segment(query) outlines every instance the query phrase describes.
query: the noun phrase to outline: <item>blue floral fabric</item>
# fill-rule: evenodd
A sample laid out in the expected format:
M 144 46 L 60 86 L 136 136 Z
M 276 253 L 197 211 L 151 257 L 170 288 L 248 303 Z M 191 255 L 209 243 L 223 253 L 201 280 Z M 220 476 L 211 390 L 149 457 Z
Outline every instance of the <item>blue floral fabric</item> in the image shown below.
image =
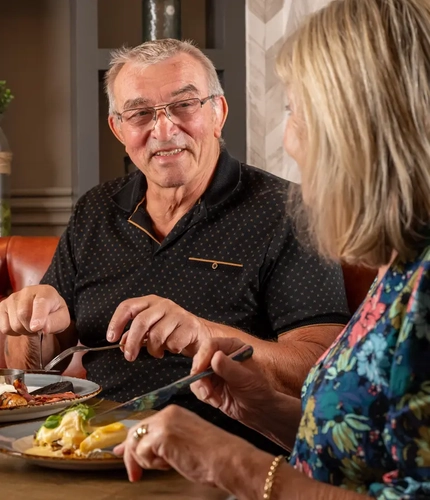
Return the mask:
M 302 389 L 302 405 L 303 413 L 290 463 L 314 479 L 386 500 L 430 498 L 430 246 L 416 260 L 408 262 L 394 262 L 379 284 L 375 283 L 361 306 L 339 337 L 312 369 Z

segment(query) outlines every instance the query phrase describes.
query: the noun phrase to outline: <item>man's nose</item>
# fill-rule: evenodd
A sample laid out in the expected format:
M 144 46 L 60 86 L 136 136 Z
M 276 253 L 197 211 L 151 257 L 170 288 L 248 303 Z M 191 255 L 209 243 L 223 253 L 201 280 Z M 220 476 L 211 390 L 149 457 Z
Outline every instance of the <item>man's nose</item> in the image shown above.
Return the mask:
M 175 133 L 177 127 L 168 117 L 168 113 L 165 108 L 156 110 L 155 121 L 152 131 L 152 135 L 158 139 L 162 139 L 169 138 Z

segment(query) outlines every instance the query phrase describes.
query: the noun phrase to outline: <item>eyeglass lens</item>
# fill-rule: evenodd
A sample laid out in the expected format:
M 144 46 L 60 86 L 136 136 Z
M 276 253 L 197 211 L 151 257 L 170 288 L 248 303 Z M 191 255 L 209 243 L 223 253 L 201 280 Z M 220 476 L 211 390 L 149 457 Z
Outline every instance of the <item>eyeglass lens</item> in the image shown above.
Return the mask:
M 197 98 L 190 99 L 171 103 L 165 106 L 161 106 L 154 108 L 141 108 L 132 110 L 124 111 L 122 115 L 124 121 L 131 125 L 140 127 L 149 125 L 152 122 L 156 121 L 156 116 L 155 114 L 165 109 L 167 116 L 172 122 L 177 124 L 185 121 L 201 107 L 201 101 Z

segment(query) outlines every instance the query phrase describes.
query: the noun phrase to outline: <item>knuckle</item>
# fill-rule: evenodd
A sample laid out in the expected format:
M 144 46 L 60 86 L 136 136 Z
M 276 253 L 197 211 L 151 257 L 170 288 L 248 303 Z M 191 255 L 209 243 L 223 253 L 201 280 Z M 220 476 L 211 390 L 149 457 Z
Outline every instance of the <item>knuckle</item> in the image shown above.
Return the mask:
M 173 421 L 171 419 L 175 417 L 179 417 L 182 411 L 182 408 L 177 405 L 173 404 L 172 404 L 168 406 L 163 410 L 163 415 L 167 420 L 169 422 Z
M 16 333 L 20 333 L 25 330 L 23 327 L 22 322 L 20 322 L 15 316 L 14 318 L 10 318 L 9 322 L 11 330 Z
M 140 313 L 134 318 L 130 329 L 130 333 L 134 335 L 145 334 L 148 328 L 148 324 L 144 314 Z
M 16 310 L 16 317 L 18 321 L 21 324 L 27 323 L 30 321 L 31 315 L 31 311 L 27 310 L 29 309 L 22 305 L 19 305 Z

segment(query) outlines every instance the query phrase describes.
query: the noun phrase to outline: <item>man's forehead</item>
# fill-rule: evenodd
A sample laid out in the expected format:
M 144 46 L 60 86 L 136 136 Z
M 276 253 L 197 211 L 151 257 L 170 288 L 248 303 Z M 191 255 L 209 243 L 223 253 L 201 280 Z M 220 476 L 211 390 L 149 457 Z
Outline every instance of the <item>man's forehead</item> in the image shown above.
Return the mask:
M 118 94 L 119 100 L 139 99 L 138 98 L 149 103 L 157 103 L 163 100 L 183 96 L 185 98 L 189 95 L 201 96 L 206 93 L 208 87 L 206 74 L 201 64 L 197 61 L 191 58 L 183 60 L 176 56 L 165 61 L 147 66 L 143 68 L 135 63 L 127 63 L 122 69 L 117 79 L 114 91 Z
M 123 104 L 123 109 L 130 109 L 157 104 L 167 103 L 174 98 L 181 99 L 186 99 L 190 97 L 199 96 L 200 94 L 199 90 L 192 84 L 187 84 L 169 92 L 167 91 L 163 91 L 163 87 L 161 87 L 157 97 L 151 97 L 148 95 L 139 95 L 136 97 L 128 97 Z

